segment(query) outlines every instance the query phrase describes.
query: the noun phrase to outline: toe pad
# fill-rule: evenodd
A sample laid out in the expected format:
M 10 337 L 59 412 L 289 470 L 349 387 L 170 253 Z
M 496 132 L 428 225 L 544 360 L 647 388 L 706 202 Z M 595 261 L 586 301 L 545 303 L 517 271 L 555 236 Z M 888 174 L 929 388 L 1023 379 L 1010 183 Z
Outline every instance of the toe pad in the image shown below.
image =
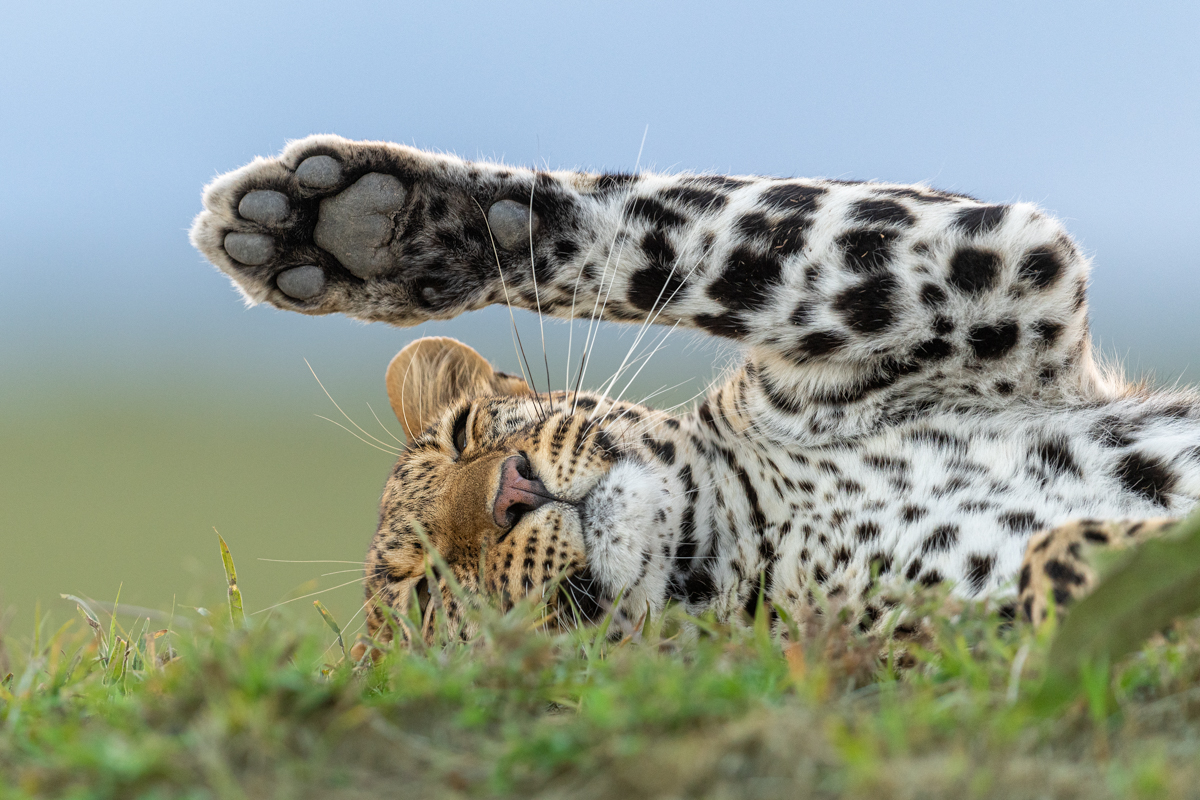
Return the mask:
M 273 257 L 275 249 L 273 237 L 264 234 L 232 232 L 226 235 L 224 239 L 224 246 L 227 253 L 235 260 L 245 265 L 256 266 L 266 263 Z
M 304 265 L 289 269 L 279 274 L 276 280 L 278 288 L 283 292 L 291 297 L 301 300 L 308 300 L 318 295 L 324 290 L 325 282 L 325 276 L 322 269 L 314 265 Z
M 258 190 L 249 193 L 243 197 L 238 206 L 239 214 L 244 218 L 252 221 L 270 225 L 282 222 L 287 216 L 289 212 L 289 205 L 287 197 L 280 192 L 268 190 Z
M 342 168 L 338 161 L 329 156 L 323 155 L 308 157 L 296 169 L 296 178 L 302 186 L 315 189 L 331 189 L 339 184 L 342 174 Z

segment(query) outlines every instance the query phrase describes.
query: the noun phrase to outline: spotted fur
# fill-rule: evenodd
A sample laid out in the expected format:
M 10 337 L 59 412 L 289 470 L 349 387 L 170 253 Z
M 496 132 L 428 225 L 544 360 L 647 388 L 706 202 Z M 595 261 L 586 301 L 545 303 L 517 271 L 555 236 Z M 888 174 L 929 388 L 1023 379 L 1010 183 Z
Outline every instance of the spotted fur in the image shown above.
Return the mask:
M 796 609 L 812 604 L 814 592 L 872 618 L 882 613 L 871 601 L 880 587 L 952 582 L 961 597 L 1011 597 L 1032 537 L 1081 517 L 1137 520 L 1184 514 L 1200 495 L 1200 402 L 1191 391 L 1156 392 L 1130 386 L 1097 364 L 1087 326 L 1087 260 L 1059 222 L 1031 204 L 996 205 L 922 186 L 740 176 L 544 172 L 462 160 L 391 144 L 318 135 L 218 179 L 207 189 L 192 241 L 254 301 L 315 315 L 334 312 L 406 326 L 504 302 L 548 314 L 677 325 L 739 342 L 744 363 L 694 409 L 677 417 L 588 394 L 540 396 L 482 384 L 454 393 L 424 378 L 419 392 L 432 408 L 390 478 L 368 564 L 367 593 L 382 607 L 403 608 L 424 574 L 424 556 L 412 528 L 419 521 L 464 584 L 515 595 L 539 590 L 560 575 L 573 576 L 599 608 L 619 597 L 618 629 L 672 599 L 728 617 L 753 601 L 763 578 L 771 602 Z M 521 451 L 556 499 L 505 531 L 481 521 L 501 456 Z M 1078 594 L 1054 578 L 1032 551 L 1020 600 L 1037 619 L 1042 589 Z M 466 408 L 471 450 L 454 451 L 452 426 Z M 454 494 L 473 466 L 484 463 L 469 501 Z M 277 196 L 252 192 L 277 192 L 283 212 L 246 212 Z M 1071 549 L 1070 535 L 1057 532 L 1052 550 Z
M 1061 608 L 1086 595 L 1095 585 L 1098 576 L 1092 557 L 1099 551 L 1122 550 L 1168 533 L 1179 521 L 1171 518 L 1154 518 L 1141 520 L 1106 520 L 1082 519 L 1038 534 L 1031 539 L 1018 577 L 1019 606 L 1025 618 L 1037 622 L 1047 619 L 1052 602 Z

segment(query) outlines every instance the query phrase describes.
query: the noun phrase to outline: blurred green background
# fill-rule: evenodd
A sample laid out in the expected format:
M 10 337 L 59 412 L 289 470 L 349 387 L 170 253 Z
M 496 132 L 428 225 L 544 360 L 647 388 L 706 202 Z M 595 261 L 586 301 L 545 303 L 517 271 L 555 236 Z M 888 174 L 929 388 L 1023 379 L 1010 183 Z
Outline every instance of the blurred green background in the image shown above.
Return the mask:
M 346 582 L 358 574 L 354 564 L 278 564 L 258 558 L 360 560 L 372 532 L 378 493 L 393 459 L 300 410 L 301 404 L 260 392 L 261 403 L 243 404 L 199 385 L 183 396 L 146 388 L 143 396 L 100 397 L 93 403 L 73 403 L 75 387 L 64 387 L 63 395 L 9 414 L 0 423 L 0 527 L 5 533 L 2 603 L 28 618 L 16 627 L 26 628 L 36 600 L 60 617 L 59 591 L 112 601 L 120 588 L 122 602 L 169 610 L 174 600 L 187 607 L 219 603 L 222 575 L 214 529 L 220 530 L 234 552 L 249 610 L 257 610 L 297 594 Z M 353 585 L 324 598 L 343 620 L 351 615 L 357 591 Z M 321 573 L 342 571 L 323 580 Z
M 404 330 L 245 308 L 229 283 L 188 246 L 185 236 L 205 182 L 305 134 L 331 132 L 550 168 L 695 170 L 926 182 L 996 201 L 1033 200 L 1061 217 L 1095 260 L 1091 322 L 1106 352 L 1124 357 L 1133 373 L 1152 367 L 1161 379 L 1189 378 L 1200 341 L 1192 307 L 1200 288 L 1193 237 L 1200 170 L 1200 6 L 1194 3 L 1015 3 L 753 2 L 463 3 L 212 1 L 201 5 L 67 2 L 9 4 L 0 11 L 0 608 L 14 631 L 29 631 L 38 602 L 56 618 L 74 613 L 60 591 L 122 601 L 156 608 L 219 603 L 223 588 L 214 527 L 226 537 L 238 563 L 249 611 L 354 578 L 355 564 L 278 564 L 263 559 L 358 561 L 374 531 L 377 497 L 392 459 L 315 415 L 338 416 L 303 362 L 306 358 L 355 422 L 385 439 L 367 404 L 396 432 L 381 385 L 388 358 L 415 336 L 438 333 L 460 337 L 508 371 L 517 371 L 506 312 L 493 308 L 447 323 Z M 634 399 L 682 381 L 660 404 L 686 399 L 727 364 L 729 351 L 678 333 L 628 392 Z M 627 351 L 630 331 L 605 326 L 585 385 L 597 388 Z M 554 385 L 566 385 L 568 327 L 546 326 Z M 340 620 L 354 613 L 361 591 L 353 584 L 323 596 Z M 519 314 L 526 349 L 541 350 L 536 320 Z M 573 356 L 578 360 L 584 325 L 576 325 Z
M 376 525 L 378 496 L 396 457 L 384 449 L 404 437 L 386 399 L 382 373 L 392 354 L 415 335 L 442 332 L 447 326 L 424 326 L 418 333 L 334 323 L 334 339 L 350 351 L 344 357 L 315 333 L 277 344 L 280 360 L 247 354 L 240 343 L 212 342 L 215 354 L 228 349 L 228 369 L 187 359 L 159 366 L 152 376 L 134 368 L 92 369 L 31 380 L 1 395 L 0 446 L 0 603 L 21 631 L 29 628 L 38 601 L 54 621 L 72 609 L 57 596 L 63 592 L 112 602 L 120 588 L 120 602 L 158 609 L 208 607 L 223 602 L 224 586 L 215 530 L 225 537 L 235 557 L 247 610 L 252 613 L 294 597 L 329 588 L 320 598 L 342 622 L 352 618 L 360 604 L 359 566 Z M 642 377 L 626 396 L 636 399 L 665 386 L 669 389 L 653 399 L 665 406 L 691 398 L 728 354 L 707 345 L 682 349 L 684 364 L 656 360 Z M 472 343 L 507 370 L 520 371 L 511 343 L 509 315 L 488 312 L 483 324 L 495 332 Z M 593 384 L 612 373 L 633 336 L 607 328 L 598 347 L 608 351 L 589 366 Z M 547 324 L 557 388 L 565 369 L 564 325 Z M 522 337 L 542 370 L 537 322 L 525 313 Z M 284 331 L 293 325 L 322 327 L 322 322 L 267 312 Z M 289 609 L 311 612 L 307 598 Z M 286 564 L 261 559 L 331 562 Z M 261 369 L 245 368 L 262 357 Z

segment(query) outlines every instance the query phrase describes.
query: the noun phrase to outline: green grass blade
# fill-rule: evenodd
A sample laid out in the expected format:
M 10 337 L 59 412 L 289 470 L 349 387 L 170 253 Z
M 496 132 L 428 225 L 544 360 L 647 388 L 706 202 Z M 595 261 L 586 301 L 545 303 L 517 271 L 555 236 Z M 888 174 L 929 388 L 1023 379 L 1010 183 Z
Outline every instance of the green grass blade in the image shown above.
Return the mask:
M 596 628 L 590 643 L 585 647 L 586 659 L 589 663 L 603 657 L 604 646 L 607 642 L 608 632 L 612 622 L 614 614 L 622 601 L 624 589 L 622 589 L 613 600 L 609 609 Z
M 419 603 L 411 599 L 406 613 L 401 614 L 389 609 L 388 614 L 388 620 L 395 625 L 394 636 L 401 633 L 409 647 L 423 654 L 427 651 L 426 645 L 421 632 L 422 628 L 419 611 Z
M 36 659 L 41 650 L 41 636 L 45 618 L 42 613 L 40 600 L 35 601 L 34 614 L 34 627 L 32 644 L 29 655 L 30 659 Z
M 447 626 L 447 621 L 443 601 L 442 589 L 439 583 L 431 560 L 426 560 L 424 566 L 426 580 L 430 597 L 426 612 L 427 617 L 432 612 L 432 622 L 431 631 L 442 631 L 442 643 L 446 644 Z M 424 633 L 424 620 L 421 627 Z
M 222 560 L 228 583 L 228 600 L 231 619 L 235 627 L 244 627 L 245 621 L 242 596 L 238 586 L 235 566 L 229 549 L 223 537 L 218 533 L 219 542 Z
M 783 605 L 778 605 L 775 609 L 776 613 L 784 624 L 787 630 L 787 637 L 789 642 L 798 643 L 803 643 L 800 632 L 799 625 L 796 621 Z
M 1200 515 L 1193 515 L 1179 525 L 1170 536 L 1144 543 L 1124 562 L 1103 579 L 1093 592 L 1074 606 L 1061 625 L 1047 657 L 1047 677 L 1038 699 L 1050 709 L 1079 694 L 1084 665 L 1105 662 L 1111 664 L 1139 648 L 1148 637 L 1171 624 L 1176 618 L 1200 612 Z
M 764 654 L 772 651 L 773 647 L 771 636 L 770 623 L 766 608 L 765 573 L 760 572 L 760 579 L 757 594 L 753 624 L 754 637 L 757 645 Z
M 333 616 L 319 600 L 314 600 L 313 604 L 325 622 L 333 631 L 337 637 L 337 641 L 342 653 L 344 659 L 347 655 L 341 629 Z
M 145 670 L 146 660 L 146 655 L 144 650 L 145 642 L 145 636 L 149 623 L 149 619 L 142 619 L 141 624 L 138 628 L 137 633 L 133 633 L 133 628 L 130 629 L 130 641 L 131 653 L 130 670 L 136 672 Z
M 106 670 L 105 681 L 111 685 L 123 685 L 130 650 L 128 641 L 119 636 L 114 639 L 110 658 Z
M 436 603 L 434 608 L 435 630 L 441 630 L 443 642 L 456 641 L 465 623 L 465 615 L 460 617 L 456 624 L 457 630 L 451 630 L 451 622 L 442 595 L 439 579 L 445 583 L 446 591 L 461 604 L 464 609 L 477 612 L 481 604 L 480 597 L 473 592 L 468 592 L 459 582 L 448 564 L 433 544 L 421 523 L 414 522 L 411 526 L 429 557 L 425 564 L 426 576 L 429 586 L 431 601 Z
M 424 641 L 421 633 L 423 626 L 423 619 L 421 613 L 420 605 L 415 588 L 410 593 L 408 606 L 405 615 L 401 618 L 409 625 L 408 632 L 410 636 L 420 641 L 423 645 Z
M 116 614 L 120 596 L 123 587 L 123 583 L 119 583 L 117 595 L 114 601 L 110 619 L 110 623 L 108 635 L 109 651 L 110 659 L 115 649 L 117 622 Z

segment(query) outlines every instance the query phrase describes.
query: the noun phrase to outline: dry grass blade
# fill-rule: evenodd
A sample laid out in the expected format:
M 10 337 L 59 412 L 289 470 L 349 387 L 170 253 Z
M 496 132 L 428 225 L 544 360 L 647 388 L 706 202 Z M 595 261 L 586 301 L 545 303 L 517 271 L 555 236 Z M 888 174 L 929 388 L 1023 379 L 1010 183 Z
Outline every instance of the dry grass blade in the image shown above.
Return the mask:
M 152 671 L 160 667 L 158 659 L 157 648 L 157 640 L 162 637 L 168 634 L 168 629 L 163 629 L 148 634 L 144 637 L 146 658 L 145 661 L 147 669 Z
M 242 596 L 238 586 L 235 566 L 229 549 L 223 537 L 218 533 L 219 542 L 222 560 L 228 583 L 228 600 L 231 619 L 235 626 L 242 628 L 245 624 L 245 619 Z
M 84 616 L 89 626 L 100 634 L 102 630 L 98 617 L 86 601 L 72 594 L 60 594 L 61 598 L 74 602 Z
M 333 616 L 319 600 L 313 600 L 314 606 L 325 622 L 335 634 L 337 638 L 337 642 L 344 658 L 347 656 L 341 629 Z

